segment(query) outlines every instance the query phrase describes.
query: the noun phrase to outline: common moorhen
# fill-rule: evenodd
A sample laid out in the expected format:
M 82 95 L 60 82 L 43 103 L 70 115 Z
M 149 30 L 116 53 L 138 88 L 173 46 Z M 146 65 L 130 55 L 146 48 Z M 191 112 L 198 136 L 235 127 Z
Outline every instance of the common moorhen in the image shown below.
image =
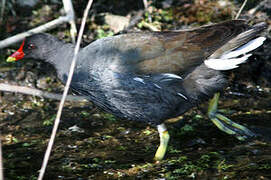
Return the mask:
M 233 20 L 189 30 L 158 32 L 140 32 L 118 35 L 97 40 L 80 50 L 72 81 L 71 88 L 84 96 L 101 108 L 121 118 L 157 125 L 160 137 L 160 145 L 155 156 L 156 161 L 164 158 L 169 138 L 169 135 L 163 122 L 167 119 L 179 116 L 202 101 L 212 96 L 224 87 L 227 80 L 221 71 L 233 69 L 248 59 L 251 54 L 246 54 L 262 45 L 265 38 L 258 35 L 266 28 L 266 23 L 260 23 L 250 27 L 244 20 Z M 49 34 L 35 34 L 25 39 L 18 51 L 11 55 L 6 61 L 10 62 L 25 58 L 39 59 L 52 64 L 56 69 L 59 78 L 62 82 L 66 81 L 74 50 L 74 45 L 64 42 Z M 217 112 L 218 94 L 211 102 L 208 115 L 215 124 L 222 130 L 230 134 L 236 134 L 242 139 L 242 134 L 249 135 L 254 134 L 245 127 L 231 121 Z

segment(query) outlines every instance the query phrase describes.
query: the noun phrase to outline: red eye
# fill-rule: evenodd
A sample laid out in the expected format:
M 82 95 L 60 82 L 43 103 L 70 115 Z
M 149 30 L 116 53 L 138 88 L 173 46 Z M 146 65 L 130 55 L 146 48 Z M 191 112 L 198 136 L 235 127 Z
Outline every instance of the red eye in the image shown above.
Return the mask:
M 28 47 L 28 49 L 34 49 L 35 47 L 35 45 L 33 44 L 29 44 Z

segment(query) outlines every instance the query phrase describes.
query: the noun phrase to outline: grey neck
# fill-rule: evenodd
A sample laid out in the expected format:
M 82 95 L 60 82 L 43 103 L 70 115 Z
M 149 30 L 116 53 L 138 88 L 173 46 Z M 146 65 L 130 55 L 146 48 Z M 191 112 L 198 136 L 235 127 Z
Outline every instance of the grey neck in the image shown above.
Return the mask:
M 73 56 L 74 52 L 74 45 L 72 44 L 62 44 L 58 49 L 54 49 L 53 51 L 49 53 L 47 59 L 46 57 L 45 61 L 53 65 L 56 69 L 58 74 L 58 78 L 60 78 L 60 80 L 65 81 L 65 76 L 68 76 L 68 74 Z

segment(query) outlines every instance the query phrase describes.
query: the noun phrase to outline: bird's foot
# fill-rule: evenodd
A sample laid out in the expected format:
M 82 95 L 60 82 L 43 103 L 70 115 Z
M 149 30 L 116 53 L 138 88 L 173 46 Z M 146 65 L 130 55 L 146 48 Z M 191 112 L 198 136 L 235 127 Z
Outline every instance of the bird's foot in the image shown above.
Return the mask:
M 219 110 L 217 110 L 219 96 L 220 94 L 218 93 L 214 95 L 213 99 L 210 101 L 208 109 L 208 116 L 215 125 L 221 130 L 227 133 L 228 134 L 233 135 L 238 139 L 243 141 L 244 140 L 251 138 L 256 137 L 256 134 L 254 133 L 244 126 L 243 126 L 232 121 L 228 118 L 225 116 L 221 114 Z
M 156 162 L 159 161 L 160 161 L 164 158 L 167 148 L 170 137 L 170 136 L 164 124 L 161 124 L 157 126 L 160 138 L 160 144 L 156 152 L 154 159 Z

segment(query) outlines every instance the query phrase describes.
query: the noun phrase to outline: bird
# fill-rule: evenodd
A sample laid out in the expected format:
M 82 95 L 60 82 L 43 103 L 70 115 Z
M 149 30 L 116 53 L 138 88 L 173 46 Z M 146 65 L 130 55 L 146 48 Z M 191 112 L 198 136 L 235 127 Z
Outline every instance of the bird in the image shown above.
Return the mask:
M 252 51 L 262 45 L 266 38 L 260 35 L 267 25 L 263 22 L 251 26 L 244 20 L 230 20 L 219 23 L 198 27 L 193 29 L 155 32 L 135 32 L 99 39 L 80 49 L 71 84 L 71 88 L 76 92 L 82 95 L 102 109 L 120 118 L 156 126 L 159 133 L 160 143 L 154 157 L 155 161 L 160 161 L 164 158 L 170 137 L 164 121 L 181 115 L 193 107 L 211 98 L 208 110 L 208 116 L 217 127 L 226 133 L 234 135 L 240 140 L 255 134 L 247 128 L 230 120 L 219 112 L 217 107 L 219 94 L 227 84 L 227 77 L 224 72 L 236 68 L 250 57 Z M 58 77 L 64 84 L 67 80 L 68 74 L 72 59 L 75 46 L 71 43 L 67 43 L 47 33 L 38 33 L 25 38 L 18 50 L 7 58 L 7 62 L 13 62 L 22 59 L 36 59 L 52 64 L 56 70 Z

